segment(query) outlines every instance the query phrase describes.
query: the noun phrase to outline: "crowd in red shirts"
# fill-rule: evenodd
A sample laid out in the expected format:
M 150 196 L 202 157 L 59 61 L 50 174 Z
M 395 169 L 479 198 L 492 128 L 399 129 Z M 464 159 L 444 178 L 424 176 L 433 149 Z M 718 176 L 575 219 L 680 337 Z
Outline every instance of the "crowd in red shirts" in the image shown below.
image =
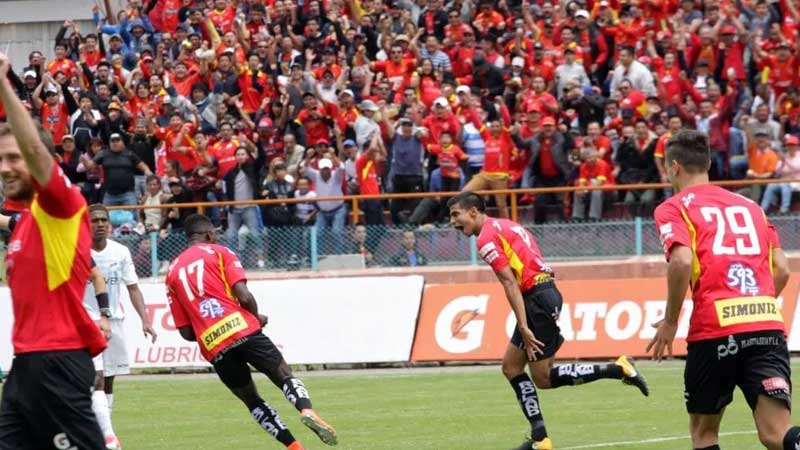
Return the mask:
M 130 0 L 123 11 L 93 11 L 96 29 L 84 30 L 67 20 L 56 38 L 52 61 L 32 51 L 28 66 L 11 75 L 30 111 L 53 135 L 62 168 L 91 200 L 102 200 L 110 168 L 82 162 L 107 150 L 114 134 L 124 139 L 136 180 L 131 189 L 143 203 L 233 200 L 323 195 L 651 183 L 665 181 L 664 152 L 667 139 L 684 126 L 701 130 L 710 135 L 713 179 L 791 178 L 800 173 L 796 136 L 800 136 L 800 60 L 798 0 L 499 0 L 204 0 Z M 521 203 L 532 202 L 536 223 L 554 219 L 600 220 L 613 202 L 622 202 L 630 215 L 646 214 L 669 193 L 658 190 L 589 192 L 581 190 L 572 195 L 524 196 Z M 255 219 L 242 211 L 237 223 L 252 220 L 276 226 L 310 224 L 324 214 L 324 227 L 341 228 L 343 204 L 328 202 L 318 207 L 283 205 L 258 210 Z M 372 200 L 362 203 L 366 223 L 427 223 L 442 218 L 440 203 L 397 200 L 390 204 Z M 791 207 L 792 185 L 767 192 L 755 187 L 745 192 L 770 212 L 787 212 Z M 182 214 L 172 211 L 146 225 L 153 229 L 179 228 Z M 143 161 L 164 190 L 151 189 L 136 162 Z M 509 214 L 505 195 L 494 198 L 500 216 Z M 225 214 L 212 208 L 214 221 L 225 221 Z

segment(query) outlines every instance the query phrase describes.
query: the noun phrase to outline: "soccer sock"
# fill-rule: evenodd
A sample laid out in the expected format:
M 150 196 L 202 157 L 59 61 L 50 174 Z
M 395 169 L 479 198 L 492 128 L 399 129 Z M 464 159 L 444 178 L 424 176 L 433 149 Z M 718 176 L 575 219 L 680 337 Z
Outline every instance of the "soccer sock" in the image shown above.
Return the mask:
M 282 389 L 285 396 L 288 401 L 293 404 L 295 408 L 299 411 L 312 408 L 312 406 L 308 392 L 304 384 L 300 379 L 294 378 L 288 378 L 284 381 Z
M 613 363 L 608 364 L 570 364 L 560 365 L 552 368 L 550 372 L 550 382 L 552 388 L 571 385 L 578 385 L 606 378 L 617 379 L 622 379 L 624 374 L 622 367 Z
M 111 421 L 110 413 L 105 393 L 101 391 L 94 391 L 92 394 L 92 409 L 96 416 L 99 425 L 105 437 L 106 436 L 113 436 L 115 435 Z
M 109 414 L 113 414 L 114 393 L 105 393 L 106 397 L 108 406 Z
M 251 414 L 254 420 L 266 431 L 283 444 L 288 447 L 296 441 L 286 425 L 282 422 L 276 410 L 263 401 L 259 405 L 251 409 Z
M 525 372 L 509 381 L 514 390 L 521 407 L 524 415 L 531 425 L 531 438 L 537 442 L 547 437 L 547 434 L 535 386 L 529 376 Z
M 710 446 L 702 448 L 697 448 L 693 450 L 721 450 L 719 446 L 720 445 L 712 445 L 714 446 Z M 793 450 L 795 449 L 790 449 Z
M 795 450 L 800 447 L 800 427 L 795 426 L 791 428 L 786 434 L 783 440 L 783 446 L 784 450 Z

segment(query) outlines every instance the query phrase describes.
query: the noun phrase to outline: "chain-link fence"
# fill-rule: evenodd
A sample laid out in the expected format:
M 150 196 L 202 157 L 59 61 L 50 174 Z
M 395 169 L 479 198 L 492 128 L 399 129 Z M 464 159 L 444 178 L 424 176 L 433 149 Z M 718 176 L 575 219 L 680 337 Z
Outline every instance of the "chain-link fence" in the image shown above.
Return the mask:
M 397 226 L 346 226 L 340 229 L 319 230 L 313 226 L 265 227 L 261 230 L 250 230 L 244 225 L 236 232 L 220 229 L 218 233 L 218 243 L 227 246 L 237 253 L 247 270 L 283 271 L 353 269 L 376 267 L 394 267 L 479 264 L 474 238 L 467 238 L 460 232 L 448 226 L 431 226 L 416 228 Z M 644 255 L 657 255 L 663 251 L 652 219 L 637 218 L 632 220 L 604 221 L 589 223 L 551 223 L 543 225 L 524 224 L 532 232 L 547 261 L 620 258 Z M 186 239 L 182 232 L 172 232 L 167 235 L 152 234 L 141 236 L 134 233 L 116 238 L 130 248 L 139 276 L 149 276 L 165 272 L 170 261 L 186 248 Z M 786 250 L 800 250 L 800 216 L 780 216 L 771 218 Z

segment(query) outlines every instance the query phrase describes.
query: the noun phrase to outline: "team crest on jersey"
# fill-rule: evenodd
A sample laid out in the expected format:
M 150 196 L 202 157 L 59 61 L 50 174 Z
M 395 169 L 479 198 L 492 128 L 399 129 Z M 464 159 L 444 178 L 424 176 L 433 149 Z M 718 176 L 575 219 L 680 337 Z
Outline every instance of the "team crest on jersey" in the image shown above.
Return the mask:
M 753 269 L 743 264 L 737 262 L 730 265 L 727 274 L 727 282 L 728 286 L 737 289 L 744 295 L 758 295 L 760 290 L 760 289 L 756 280 L 755 273 Z
M 672 238 L 674 235 L 672 225 L 672 223 L 665 223 L 659 227 L 659 236 L 662 246 L 665 246 L 668 239 Z
M 688 195 L 681 198 L 681 200 L 685 208 L 689 208 L 689 207 L 691 203 L 694 199 L 695 198 L 695 194 L 693 193 L 689 193 Z
M 224 309 L 218 300 L 211 298 L 202 300 L 199 304 L 199 312 L 203 318 L 209 318 L 213 319 L 224 316 Z

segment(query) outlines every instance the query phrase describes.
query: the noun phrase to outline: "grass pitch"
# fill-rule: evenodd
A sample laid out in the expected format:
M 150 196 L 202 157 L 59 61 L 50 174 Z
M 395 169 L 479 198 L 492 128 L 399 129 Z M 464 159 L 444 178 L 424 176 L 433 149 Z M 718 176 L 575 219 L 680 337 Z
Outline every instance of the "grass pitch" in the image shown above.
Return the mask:
M 332 372 L 301 376 L 309 389 L 316 409 L 339 430 L 339 450 L 505 450 L 521 443 L 528 428 L 511 389 L 496 366 L 439 373 L 427 371 L 403 370 L 391 374 L 363 372 L 357 375 Z M 550 436 L 559 450 L 602 448 L 615 449 L 672 450 L 691 448 L 682 390 L 683 362 L 671 362 L 663 364 L 639 363 L 651 386 L 651 397 L 645 398 L 634 388 L 615 380 L 603 380 L 586 385 L 539 392 L 543 411 Z M 213 376 L 192 376 L 119 378 L 115 384 L 114 424 L 125 450 L 156 450 L 281 449 L 281 445 L 257 426 L 244 406 Z M 738 390 L 734 402 L 726 412 L 722 430 L 721 447 L 741 450 L 760 449 L 749 409 Z M 300 423 L 298 414 L 277 389 L 262 375 L 254 373 L 261 395 L 277 409 L 292 432 L 309 450 L 328 448 Z M 800 365 L 795 363 L 793 369 L 796 374 Z

